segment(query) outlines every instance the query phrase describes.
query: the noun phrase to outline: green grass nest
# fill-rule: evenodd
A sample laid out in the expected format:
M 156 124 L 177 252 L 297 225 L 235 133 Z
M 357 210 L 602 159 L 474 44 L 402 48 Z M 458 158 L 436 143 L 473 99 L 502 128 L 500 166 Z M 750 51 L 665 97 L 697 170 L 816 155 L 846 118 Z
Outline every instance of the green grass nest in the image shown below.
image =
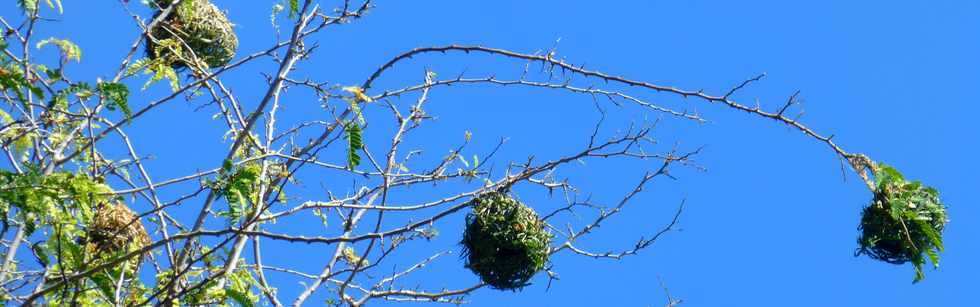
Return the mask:
M 875 173 L 876 189 L 872 203 L 863 210 L 860 226 L 861 234 L 858 239 L 859 247 L 857 255 L 867 255 L 874 259 L 894 264 L 913 263 L 916 275 L 913 282 L 918 282 L 924 278 L 923 266 L 928 258 L 934 267 L 938 268 L 939 260 L 939 252 L 943 252 L 942 232 L 947 221 L 946 208 L 939 200 L 938 191 L 917 181 L 908 181 L 895 169 L 886 165 L 880 165 Z
M 480 279 L 495 289 L 508 290 L 518 290 L 529 284 L 528 280 L 535 274 L 544 268 L 548 260 L 552 234 L 546 230 L 545 226 L 533 209 L 502 192 L 492 192 L 481 196 L 473 200 L 473 212 L 467 214 L 465 232 L 462 242 L 463 248 L 462 256 L 466 258 L 466 267 L 482 278 Z
M 183 68 L 188 67 L 194 56 L 209 67 L 220 67 L 228 64 L 235 55 L 238 45 L 238 39 L 233 30 L 233 24 L 229 21 L 224 13 L 207 0 L 186 0 L 177 5 L 166 18 L 151 30 L 152 35 L 156 40 L 148 39 L 147 48 L 147 54 L 150 59 L 164 58 L 175 68 Z M 151 6 L 165 7 L 170 5 L 170 1 L 155 1 Z M 154 18 L 163 12 L 158 11 Z M 161 46 L 170 46 L 165 48 Z

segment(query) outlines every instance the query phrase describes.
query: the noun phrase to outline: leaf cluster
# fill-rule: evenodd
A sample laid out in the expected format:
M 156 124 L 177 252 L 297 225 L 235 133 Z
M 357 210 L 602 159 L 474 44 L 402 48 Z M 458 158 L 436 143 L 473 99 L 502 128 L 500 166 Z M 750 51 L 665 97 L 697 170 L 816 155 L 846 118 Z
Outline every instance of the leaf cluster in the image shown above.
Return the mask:
M 16 66 L 16 63 L 7 61 L 3 58 L 4 61 L 0 61 L 0 92 L 7 91 L 13 92 L 17 101 L 23 102 L 27 102 L 27 91 L 42 99 L 45 97 L 44 91 L 39 87 L 25 77 L 22 69 Z
M 224 288 L 219 287 L 219 281 L 215 278 L 210 278 L 199 287 L 189 290 L 183 295 L 172 302 L 173 306 L 217 306 L 224 307 L 233 306 L 232 302 L 239 306 L 248 307 L 254 306 L 260 299 L 258 295 L 254 293 L 253 288 L 259 287 L 259 283 L 252 274 L 249 268 L 242 263 L 235 271 L 227 275 L 228 282 Z M 165 287 L 173 282 L 173 270 L 169 270 L 159 273 L 156 278 L 158 287 Z M 189 272 L 186 276 L 194 279 L 202 277 L 205 271 L 215 274 L 220 271 L 221 266 L 217 266 Z
M 38 8 L 38 0 L 17 0 L 18 5 L 25 13 L 32 14 L 36 13 Z M 57 9 L 59 13 L 63 12 L 63 6 L 61 0 L 44 0 L 48 7 L 55 9 Z
M 98 84 L 97 88 L 101 94 L 107 101 L 106 105 L 107 109 L 114 111 L 118 109 L 124 114 L 127 120 L 131 119 L 132 113 L 129 107 L 128 103 L 129 89 L 124 84 L 116 83 L 103 82 Z
M 100 250 L 97 232 L 103 235 L 125 235 L 127 231 L 138 229 L 140 237 L 133 240 L 119 239 L 114 242 L 125 242 L 126 247 L 135 247 L 134 243 L 146 243 L 148 237 L 134 214 L 126 208 L 125 225 L 113 228 L 105 225 L 116 223 L 106 218 L 113 215 L 102 209 L 117 207 L 109 204 L 118 200 L 110 195 L 111 189 L 97 178 L 69 172 L 57 172 L 46 175 L 39 167 L 27 165 L 23 174 L 0 170 L 0 215 L 5 229 L 11 222 L 22 226 L 27 236 L 41 236 L 46 239 L 30 247 L 37 262 L 46 268 L 52 279 L 82 271 L 92 265 L 118 257 L 128 252 L 128 248 Z M 136 273 L 139 260 L 124 262 L 120 265 L 62 285 L 59 289 L 48 294 L 47 299 L 51 305 L 78 305 L 89 306 L 110 304 L 115 301 L 115 282 L 124 274 L 130 278 Z M 126 301 L 137 300 L 142 292 L 132 291 Z M 142 285 L 134 281 L 132 289 L 141 289 Z
M 251 204 L 255 202 L 258 191 L 257 188 L 261 175 L 261 168 L 258 164 L 251 163 L 238 166 L 234 166 L 231 160 L 227 160 L 221 170 L 221 178 L 210 184 L 219 191 L 221 196 L 225 198 L 229 206 L 229 210 L 221 214 L 224 215 L 234 222 L 238 221 L 252 210 Z
M 80 47 L 76 44 L 68 40 L 53 38 L 53 37 L 41 41 L 36 44 L 36 48 L 40 49 L 47 45 L 54 45 L 58 47 L 61 52 L 63 59 L 68 60 L 74 60 L 77 62 L 81 62 L 81 51 Z
M 109 200 L 106 194 L 111 191 L 107 186 L 86 175 L 80 175 L 67 172 L 61 172 L 48 175 L 43 175 L 39 169 L 29 165 L 24 173 L 17 173 L 0 170 L 0 213 L 4 218 L 3 223 L 8 224 L 7 217 L 12 208 L 18 209 L 15 218 L 17 223 L 22 224 L 29 235 L 39 228 L 56 224 L 66 225 L 87 224 L 92 219 L 94 207 Z
M 859 229 L 861 233 L 858 239 L 859 247 L 856 255 L 867 255 L 873 259 L 895 264 L 913 263 L 915 274 L 914 283 L 924 279 L 923 267 L 927 257 L 935 269 L 939 267 L 939 253 L 944 250 L 942 234 L 944 227 L 947 222 L 946 207 L 941 203 L 936 189 L 924 185 L 918 181 L 907 181 L 899 171 L 887 165 L 880 164 L 875 174 L 876 184 L 875 196 L 871 204 L 864 209 Z

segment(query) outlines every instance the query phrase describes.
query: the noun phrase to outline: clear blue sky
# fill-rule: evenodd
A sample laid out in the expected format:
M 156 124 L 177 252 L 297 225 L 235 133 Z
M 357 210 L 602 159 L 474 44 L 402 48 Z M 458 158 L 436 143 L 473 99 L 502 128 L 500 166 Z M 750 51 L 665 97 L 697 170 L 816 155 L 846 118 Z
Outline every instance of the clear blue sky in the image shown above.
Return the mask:
M 539 274 L 531 286 L 518 293 L 481 290 L 470 297 L 475 306 L 663 306 L 665 299 L 657 278 L 662 277 L 674 295 L 685 300 L 684 306 L 975 306 L 980 300 L 980 261 L 980 212 L 976 190 L 980 186 L 976 116 L 980 113 L 980 21 L 980 4 L 971 1 L 542 1 L 383 1 L 365 18 L 314 37 L 321 47 L 314 59 L 302 63 L 296 74 L 344 85 L 358 84 L 380 64 L 411 47 L 456 43 L 485 45 L 527 52 L 550 49 L 559 37 L 558 55 L 570 62 L 632 78 L 718 94 L 745 79 L 766 71 L 768 77 L 736 97 L 748 105 L 757 99 L 771 111 L 796 90 L 801 90 L 806 113 L 801 120 L 818 131 L 832 135 L 846 150 L 865 153 L 939 189 L 950 213 L 941 270 L 928 272 L 925 281 L 912 285 L 912 266 L 894 266 L 854 256 L 860 210 L 872 196 L 850 171 L 843 180 L 838 159 L 821 144 L 783 126 L 720 106 L 625 88 L 650 101 L 681 109 L 696 109 L 712 122 L 701 126 L 666 117 L 653 135 L 663 142 L 657 149 L 706 147 L 698 162 L 709 169 L 705 173 L 679 167 L 676 181 L 658 180 L 614 219 L 583 240 L 583 246 L 599 251 L 623 249 L 667 223 L 678 202 L 687 200 L 680 231 L 669 233 L 642 254 L 619 261 L 588 259 L 563 252 L 551 260 L 561 278 L 546 291 L 547 279 Z M 584 145 L 597 116 L 591 97 L 540 90 L 478 86 L 433 90 L 428 111 L 440 119 L 415 135 L 405 146 L 428 147 L 434 160 L 461 141 L 464 130 L 473 131 L 472 153 L 487 153 L 501 136 L 511 138 L 497 161 L 553 158 Z M 213 107 L 194 112 L 203 102 L 171 102 L 129 129 L 141 152 L 156 156 L 149 166 L 157 181 L 218 166 L 229 144 L 222 143 L 223 123 L 211 119 Z M 64 20 L 42 28 L 36 37 L 67 37 L 81 45 L 84 60 L 68 69 L 75 80 L 111 77 L 138 30 L 116 1 L 66 1 Z M 426 66 L 443 76 L 518 75 L 524 63 L 479 55 L 421 56 L 381 79 L 376 88 L 394 88 L 418 83 Z M 644 170 L 658 166 L 653 162 L 610 160 L 558 170 L 597 202 L 609 204 L 628 192 Z M 215 0 L 237 25 L 242 55 L 262 49 L 274 41 L 268 19 L 273 1 Z M 466 287 L 477 280 L 454 254 L 439 260 L 402 286 L 420 282 L 432 289 Z M 318 273 L 332 247 L 268 245 L 265 262 Z M 428 243 L 412 243 L 398 263 L 401 269 L 432 252 L 451 250 L 458 254 L 462 214 L 436 225 L 442 236 Z M 310 199 L 323 199 L 325 187 L 343 195 L 354 182 L 311 171 L 300 175 L 304 185 L 291 192 L 293 204 Z M 274 67 L 268 60 L 248 67 L 227 79 L 245 105 L 252 106 L 261 96 L 264 79 L 258 72 Z M 298 92 L 284 100 L 283 120 L 289 122 L 326 114 L 307 93 Z M 607 134 L 632 122 L 654 121 L 662 115 L 629 107 L 608 106 Z M 519 196 L 542 213 L 564 204 L 536 188 L 518 188 Z M 271 230 L 329 233 L 313 217 L 282 221 Z M 269 273 L 286 302 L 303 289 L 294 278 Z M 136 109 L 166 91 L 164 85 L 130 97 Z M 381 131 L 390 120 L 377 105 L 368 115 Z M 387 141 L 368 132 L 365 140 L 376 149 Z M 422 190 L 403 199 L 423 199 L 441 194 Z M 342 162 L 341 147 L 321 155 Z M 146 17 L 148 10 L 133 2 L 129 6 Z M 321 303 L 328 293 L 322 290 L 312 303 Z M 580 85 L 603 83 L 579 78 Z M 144 80 L 132 80 L 134 90 Z

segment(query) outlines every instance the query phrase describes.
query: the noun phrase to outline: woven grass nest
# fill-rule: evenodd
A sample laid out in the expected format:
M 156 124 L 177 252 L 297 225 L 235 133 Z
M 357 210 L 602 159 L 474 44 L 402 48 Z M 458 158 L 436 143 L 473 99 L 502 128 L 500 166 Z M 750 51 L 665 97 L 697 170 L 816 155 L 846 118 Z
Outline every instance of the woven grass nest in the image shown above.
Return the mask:
M 921 280 L 924 276 L 922 268 L 928 258 L 934 267 L 938 267 L 939 259 L 938 253 L 943 251 L 942 234 L 945 225 L 948 221 L 945 207 L 939 200 L 938 191 L 917 181 L 906 181 L 898 171 L 886 165 L 881 165 L 875 174 L 877 187 L 872 203 L 863 210 L 859 229 L 861 233 L 858 239 L 859 247 L 857 253 L 867 255 L 873 259 L 895 264 L 913 263 L 916 271 L 915 281 Z
M 144 247 L 150 243 L 150 239 L 144 227 L 136 214 L 123 203 L 105 204 L 97 211 L 91 224 L 88 228 L 88 242 L 93 245 L 97 253 L 106 254 L 114 253 L 120 251 L 129 252 Z
M 224 13 L 207 0 L 184 0 L 173 9 L 168 16 L 154 27 L 151 32 L 154 39 L 148 39 L 146 52 L 148 57 L 152 59 L 162 58 L 169 62 L 173 68 L 187 68 L 194 57 L 209 67 L 220 67 L 228 64 L 235 55 L 238 47 L 238 39 L 233 29 L 233 24 L 229 21 Z M 179 44 L 179 52 L 174 52 L 172 48 L 159 48 L 167 39 Z M 154 6 L 165 9 L 172 1 L 157 0 Z M 163 11 L 159 11 L 154 15 L 155 19 Z
M 504 290 L 517 290 L 527 285 L 530 278 L 544 268 L 548 259 L 552 234 L 547 231 L 535 211 L 517 200 L 502 192 L 492 192 L 481 196 L 473 200 L 473 211 L 467 215 L 465 230 L 462 242 L 463 248 L 462 256 L 466 258 L 466 266 L 492 288 Z

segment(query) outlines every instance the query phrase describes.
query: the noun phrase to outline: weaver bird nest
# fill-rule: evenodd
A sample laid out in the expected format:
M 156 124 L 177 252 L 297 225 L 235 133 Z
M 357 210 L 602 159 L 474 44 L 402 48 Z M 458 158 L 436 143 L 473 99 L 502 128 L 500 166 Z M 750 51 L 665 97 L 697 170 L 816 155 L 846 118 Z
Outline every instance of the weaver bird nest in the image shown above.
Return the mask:
M 152 38 L 148 39 L 147 48 L 147 56 L 152 59 L 163 59 L 176 68 L 189 67 L 195 57 L 200 62 L 210 67 L 219 67 L 228 64 L 235 54 L 238 46 L 238 39 L 233 30 L 233 24 L 229 21 L 224 13 L 207 0 L 185 0 L 175 6 L 169 14 L 150 31 Z M 164 8 L 169 6 L 172 1 L 158 0 L 153 2 L 155 7 Z M 164 12 L 158 10 L 154 19 Z
M 874 259 L 894 264 L 914 263 L 916 271 L 916 282 L 924 277 L 922 268 L 927 258 L 938 268 L 938 252 L 943 251 L 942 232 L 947 221 L 946 208 L 939 200 L 938 191 L 917 181 L 906 181 L 898 171 L 886 165 L 881 165 L 875 173 L 877 184 L 873 202 L 863 210 L 860 226 L 861 234 L 858 240 L 860 246 L 856 254 L 865 254 Z
M 121 251 L 127 252 L 142 248 L 150 243 L 150 239 L 144 227 L 136 214 L 123 203 L 119 202 L 114 205 L 110 204 L 106 204 L 99 208 L 95 214 L 93 221 L 88 227 L 88 242 L 94 246 L 96 252 L 103 254 L 113 253 Z
M 493 288 L 505 290 L 516 290 L 528 285 L 528 280 L 536 273 L 544 268 L 549 256 L 551 234 L 545 229 L 544 224 L 532 209 L 504 193 L 492 192 L 481 196 L 473 200 L 473 212 L 467 215 L 465 231 L 462 242 L 463 248 L 462 256 L 466 258 L 466 266 Z

